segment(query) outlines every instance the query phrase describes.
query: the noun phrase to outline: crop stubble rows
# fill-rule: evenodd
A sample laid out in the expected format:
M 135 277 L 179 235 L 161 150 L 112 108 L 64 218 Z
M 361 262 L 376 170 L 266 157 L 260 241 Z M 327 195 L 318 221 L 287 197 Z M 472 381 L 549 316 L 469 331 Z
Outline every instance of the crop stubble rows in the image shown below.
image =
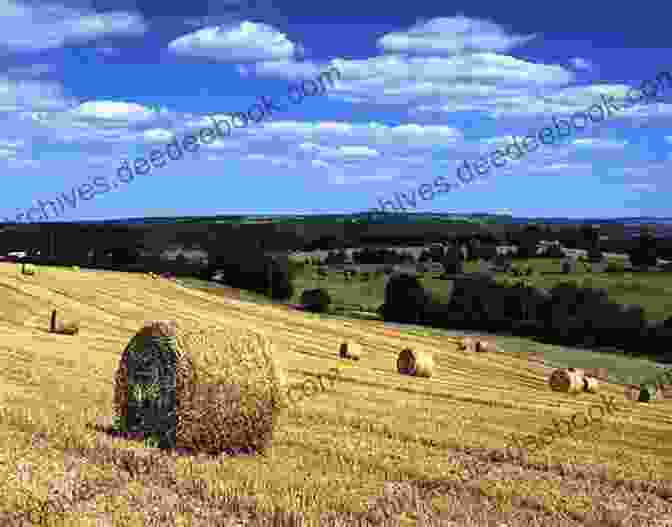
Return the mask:
M 119 510 L 128 507 L 140 514 L 156 503 L 158 508 L 169 508 L 170 496 L 193 506 L 196 523 L 215 525 L 216 509 L 234 511 L 244 496 L 256 496 L 256 507 L 269 510 L 273 504 L 285 510 L 306 510 L 306 514 L 334 510 L 340 523 L 353 516 L 346 511 L 366 509 L 365 496 L 380 495 L 382 482 L 397 481 L 421 488 L 434 488 L 433 506 L 439 516 L 470 525 L 464 514 L 505 521 L 510 525 L 534 524 L 534 516 L 548 525 L 585 525 L 592 514 L 613 515 L 620 500 L 641 516 L 630 518 L 633 526 L 646 515 L 652 520 L 670 512 L 669 491 L 640 483 L 631 491 L 614 481 L 621 477 L 652 480 L 668 474 L 660 467 L 645 465 L 645 445 L 637 445 L 637 436 L 628 438 L 636 447 L 619 457 L 618 431 L 605 430 L 598 444 L 578 438 L 575 444 L 560 440 L 552 462 L 562 461 L 566 467 L 546 467 L 528 458 L 513 459 L 501 447 L 512 424 L 532 431 L 542 424 L 531 416 L 563 406 L 562 413 L 580 409 L 593 400 L 561 400 L 547 390 L 544 375 L 511 357 L 462 358 L 445 339 L 427 337 L 414 341 L 438 345 L 438 371 L 434 379 L 399 378 L 394 371 L 395 331 L 378 324 L 358 324 L 351 330 L 340 321 L 304 319 L 301 315 L 276 308 L 254 306 L 184 290 L 168 282 L 153 282 L 145 296 L 128 301 L 144 308 L 148 318 L 178 318 L 193 328 L 198 314 L 202 325 L 244 325 L 266 327 L 281 347 L 292 344 L 293 351 L 281 354 L 291 373 L 328 371 L 329 366 L 343 363 L 336 357 L 338 340 L 368 334 L 366 347 L 370 355 L 344 371 L 333 391 L 299 402 L 281 423 L 274 447 L 267 458 L 228 459 L 223 463 L 191 457 L 192 469 L 203 473 L 191 482 L 185 473 L 184 460 L 138 449 L 139 444 L 118 442 L 96 431 L 94 444 L 86 444 L 82 423 L 109 413 L 105 384 L 78 386 L 75 380 L 70 392 L 86 394 L 81 401 L 68 400 L 67 391 L 42 393 L 33 385 L 39 403 L 48 407 L 47 397 L 73 406 L 67 413 L 81 445 L 67 445 L 62 426 L 53 428 L 46 440 L 57 460 L 72 457 L 80 470 L 102 469 L 106 477 L 79 477 L 80 484 L 93 488 L 100 484 L 102 496 L 122 495 Z M 647 439 L 666 432 L 662 407 L 635 409 L 633 424 L 624 423 L 631 434 L 640 426 Z M 141 277 L 103 275 L 90 284 L 115 296 L 130 288 L 141 289 Z M 128 306 L 118 312 L 128 326 L 140 327 L 139 311 Z M 109 342 L 103 361 L 108 370 L 121 353 L 108 332 Z M 32 290 L 38 297 L 54 287 L 53 280 L 37 278 Z M 539 503 L 518 503 L 507 513 L 506 504 L 532 492 Z M 69 286 L 61 274 L 58 288 L 76 297 L 86 291 Z M 48 423 L 37 419 L 35 425 L 21 425 L 40 433 Z M 609 461 L 611 474 L 593 465 L 594 460 Z M 7 430 L 2 426 L 3 454 L 9 455 Z M 397 345 L 414 342 L 397 332 Z M 83 490 L 80 507 L 93 507 Z M 140 458 L 157 455 L 146 469 Z M 25 398 L 10 407 L 36 404 Z M 173 476 L 150 472 L 162 466 Z M 59 351 L 76 346 L 68 341 L 59 345 Z M 93 309 L 89 316 L 100 321 L 100 311 Z M 537 478 L 550 481 L 543 485 L 529 483 Z M 296 475 L 296 483 L 287 482 L 287 473 Z M 590 501 L 596 513 L 587 512 L 586 501 Z M 209 495 L 218 493 L 229 497 L 216 500 Z M 17 462 L 4 468 L 17 472 Z M 371 370 L 384 371 L 387 375 L 371 375 Z M 288 514 L 277 513 L 291 526 Z M 46 302 L 44 307 L 30 306 L 48 313 Z M 153 492 L 142 498 L 140 489 Z M 0 270 L 0 283 L 8 279 Z M 38 372 L 42 380 L 49 370 Z M 74 415 L 79 408 L 85 417 Z M 31 348 L 39 356 L 40 347 Z

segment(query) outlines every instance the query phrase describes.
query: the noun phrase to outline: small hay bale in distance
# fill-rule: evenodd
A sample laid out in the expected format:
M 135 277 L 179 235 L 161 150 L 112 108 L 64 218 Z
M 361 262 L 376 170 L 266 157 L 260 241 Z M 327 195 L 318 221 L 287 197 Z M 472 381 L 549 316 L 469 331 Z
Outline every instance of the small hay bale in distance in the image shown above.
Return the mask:
M 500 351 L 498 347 L 492 342 L 481 340 L 477 340 L 474 348 L 476 352 L 490 352 L 492 353 Z
M 574 394 L 581 393 L 584 388 L 584 384 L 583 377 L 579 375 L 574 371 L 570 371 L 569 369 L 556 369 L 549 378 L 549 384 L 552 390 L 557 391 Z
M 463 351 L 471 352 L 475 351 L 476 346 L 476 342 L 473 338 L 469 337 L 463 337 L 459 342 L 458 346 L 458 350 Z
M 597 378 L 589 376 L 585 376 L 583 379 L 584 383 L 584 392 L 591 393 L 598 393 L 599 383 Z
M 571 368 L 567 368 L 567 370 L 574 373 L 580 377 L 582 378 L 586 376 L 586 373 L 584 369 L 569 367 Z
M 21 273 L 22 275 L 33 276 L 35 275 L 36 270 L 34 265 L 25 263 L 22 263 L 21 268 Z
M 50 324 L 50 332 L 53 333 L 68 335 L 76 335 L 79 331 L 79 323 L 75 321 L 62 321 L 57 318 L 57 311 L 53 310 L 51 315 Z
M 255 451 L 263 450 L 270 443 L 277 414 L 284 405 L 282 383 L 285 379 L 273 357 L 273 345 L 263 334 L 239 329 L 204 329 L 196 333 L 182 331 L 173 321 L 156 321 L 145 326 L 134 336 L 122 355 L 115 379 L 115 411 L 129 431 L 140 431 L 158 438 L 161 448 L 183 447 L 212 454 L 224 452 Z M 153 397 L 137 404 L 133 396 L 133 385 L 155 386 Z
M 346 341 L 340 344 L 339 353 L 340 358 L 348 359 L 353 360 L 360 360 L 362 353 L 362 349 L 360 344 L 356 342 L 352 341 Z
M 400 353 L 397 360 L 397 368 L 399 373 L 403 375 L 407 375 L 419 377 L 430 378 L 433 372 L 434 366 L 433 356 L 430 352 L 414 350 L 410 348 L 405 348 Z

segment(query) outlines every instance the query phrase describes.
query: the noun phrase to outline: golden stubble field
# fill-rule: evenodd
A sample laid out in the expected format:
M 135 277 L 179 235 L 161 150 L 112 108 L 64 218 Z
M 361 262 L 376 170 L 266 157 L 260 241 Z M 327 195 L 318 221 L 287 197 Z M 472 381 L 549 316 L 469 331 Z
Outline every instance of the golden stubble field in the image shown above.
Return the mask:
M 620 410 L 598 432 L 588 429 L 572 438 L 560 439 L 535 456 L 512 457 L 508 448 L 511 434 L 535 434 L 555 417 L 568 417 L 602 401 L 598 395 L 586 394 L 576 397 L 550 391 L 547 381 L 550 370 L 509 353 L 469 354 L 457 351 L 457 338 L 412 336 L 374 321 L 339 321 L 304 315 L 279 306 L 257 305 L 189 289 L 167 280 L 153 280 L 139 274 L 38 268 L 35 276 L 21 276 L 16 265 L 0 264 L 0 524 L 21 525 L 20 512 L 35 525 L 237 525 L 302 525 L 352 525 L 366 511 L 377 509 L 398 492 L 418 491 L 431 506 L 433 525 L 665 525 L 672 517 L 672 401 L 637 404 L 625 399 L 623 386 L 601 384 L 601 393 L 615 397 Z M 341 368 L 333 389 L 302 401 L 284 411 L 277 427 L 272 448 L 263 455 L 213 458 L 163 453 L 140 442 L 115 438 L 103 431 L 112 421 L 112 377 L 127 341 L 146 320 L 173 318 L 184 328 L 243 326 L 266 332 L 278 346 L 278 360 L 293 382 Z M 406 346 L 434 351 L 435 369 L 431 379 L 400 376 L 396 371 L 396 355 Z M 47 333 L 50 310 L 80 321 L 81 329 L 76 337 Z M 365 352 L 359 362 L 339 360 L 338 347 L 346 337 L 360 341 Z M 428 513 L 415 502 L 395 520 L 402 525 L 422 524 Z

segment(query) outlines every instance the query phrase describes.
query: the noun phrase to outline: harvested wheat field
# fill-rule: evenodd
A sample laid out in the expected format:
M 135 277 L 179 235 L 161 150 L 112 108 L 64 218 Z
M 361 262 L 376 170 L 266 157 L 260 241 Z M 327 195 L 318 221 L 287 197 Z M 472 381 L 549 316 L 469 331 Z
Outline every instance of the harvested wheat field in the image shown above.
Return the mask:
M 458 338 L 415 336 L 377 322 L 321 319 L 270 305 L 258 305 L 191 290 L 165 279 L 149 280 L 141 274 L 91 272 L 38 268 L 35 276 L 22 276 L 14 265 L 0 264 L 0 393 L 1 401 L 0 525 L 107 526 L 178 525 L 182 526 L 267 525 L 372 525 L 389 514 L 406 525 L 486 526 L 663 525 L 672 518 L 672 402 L 658 399 L 644 405 L 625 398 L 623 387 L 601 381 L 599 394 L 583 393 L 576 396 L 549 389 L 549 369 L 504 353 L 468 354 L 458 350 Z M 263 453 L 213 456 L 192 451 L 156 449 L 132 436 L 112 433 L 114 378 L 123 349 L 146 322 L 173 319 L 183 331 L 229 328 L 260 331 L 274 343 L 276 362 L 292 383 L 327 374 L 331 367 L 341 371 L 325 390 L 301 398 L 283 408 L 274 426 L 272 443 Z M 617 410 L 604 420 L 604 427 L 590 427 L 555 441 L 529 458 L 508 447 L 512 434 L 536 434 L 556 418 L 568 418 L 602 401 L 613 396 Z M 397 374 L 397 356 L 405 348 L 433 351 L 434 365 L 431 379 Z M 53 334 L 45 323 L 55 308 L 62 317 L 79 321 L 78 335 Z M 343 361 L 334 351 L 345 340 L 357 341 L 366 351 L 359 361 Z

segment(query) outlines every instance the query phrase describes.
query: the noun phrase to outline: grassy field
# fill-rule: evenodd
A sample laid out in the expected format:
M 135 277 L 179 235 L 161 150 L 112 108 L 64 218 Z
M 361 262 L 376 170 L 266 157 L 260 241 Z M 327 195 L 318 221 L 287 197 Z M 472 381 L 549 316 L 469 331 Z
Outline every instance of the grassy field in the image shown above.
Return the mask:
M 279 305 L 250 303 L 223 290 L 217 295 L 136 274 L 109 272 L 80 272 L 39 268 L 34 277 L 21 277 L 15 265 L 0 264 L 0 397 L 0 509 L 12 526 L 11 513 L 33 510 L 33 525 L 203 525 L 235 525 L 226 521 L 257 514 L 257 525 L 299 525 L 290 514 L 300 514 L 309 525 L 353 525 L 356 515 L 393 501 L 393 495 L 409 488 L 423 494 L 437 517 L 452 526 L 521 525 L 619 525 L 607 519 L 630 514 L 628 526 L 672 518 L 672 488 L 660 485 L 672 477 L 670 399 L 640 405 L 625 398 L 622 385 L 602 384 L 601 393 L 616 400 L 619 410 L 598 433 L 590 430 L 557 440 L 544 451 L 517 459 L 506 453 L 511 434 L 535 434 L 555 417 L 568 417 L 602 401 L 598 395 L 570 396 L 548 390 L 549 369 L 527 359 L 522 339 L 496 339 L 506 353 L 472 355 L 457 351 L 457 338 L 445 332 L 391 326 L 381 322 L 306 315 Z M 272 446 L 264 455 L 210 458 L 166 453 L 107 435 L 100 428 L 112 421 L 112 378 L 125 344 L 146 320 L 172 318 L 185 329 L 228 325 L 262 329 L 278 344 L 278 360 L 293 382 L 339 367 L 340 374 L 332 390 L 300 402 L 281 414 Z M 436 367 L 431 379 L 401 376 L 396 373 L 396 356 L 403 346 L 434 351 Z M 81 332 L 75 337 L 47 333 L 51 308 L 81 321 Z M 365 353 L 359 362 L 338 359 L 338 344 L 347 337 L 361 341 Z M 410 508 L 400 516 L 400 525 L 418 525 L 421 508 Z M 620 360 L 619 368 L 642 371 L 651 365 Z
M 560 266 L 560 259 L 543 258 L 516 261 L 515 265 L 520 266 L 530 265 L 535 271 L 534 275 L 526 278 L 535 286 L 549 289 L 559 282 L 566 281 L 577 281 L 585 286 L 606 288 L 610 299 L 623 304 L 639 304 L 644 308 L 647 318 L 654 320 L 663 320 L 672 316 L 672 273 L 662 272 L 632 273 L 591 273 L 584 270 L 583 264 L 579 263 L 579 272 L 566 275 L 559 272 Z M 324 287 L 329 290 L 335 303 L 354 304 L 377 307 L 384 301 L 384 291 L 387 276 L 372 278 L 368 281 L 361 281 L 358 277 L 347 282 L 341 273 L 329 273 L 328 278 L 318 279 L 314 278 L 314 270 L 307 266 L 305 272 L 297 278 L 295 295 L 293 301 L 298 303 L 302 290 L 316 287 Z M 436 274 L 426 273 L 421 279 L 424 286 L 438 297 L 446 300 L 450 298 L 449 282 L 438 279 Z M 466 262 L 464 272 L 476 272 L 479 268 L 479 262 Z M 513 277 L 505 273 L 495 273 L 496 280 L 502 280 Z

